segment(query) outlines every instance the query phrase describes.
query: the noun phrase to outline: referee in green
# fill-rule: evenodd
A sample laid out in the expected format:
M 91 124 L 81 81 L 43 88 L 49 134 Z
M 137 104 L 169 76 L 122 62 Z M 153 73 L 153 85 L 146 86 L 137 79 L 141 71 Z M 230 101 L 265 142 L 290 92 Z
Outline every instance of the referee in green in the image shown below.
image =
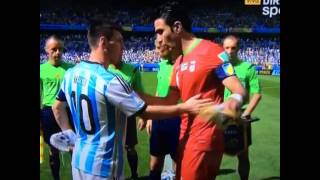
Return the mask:
M 49 162 L 52 174 L 54 180 L 59 180 L 60 178 L 59 173 L 60 165 L 59 150 L 53 147 L 50 143 L 50 138 L 52 134 L 60 132 L 61 130 L 56 121 L 52 111 L 51 107 L 55 101 L 58 92 L 65 73 L 67 69 L 73 67 L 73 65 L 65 62 L 61 59 L 64 47 L 61 39 L 54 35 L 52 35 L 46 40 L 45 49 L 48 56 L 48 60 L 44 63 L 40 65 L 40 86 L 41 98 L 40 119 L 40 123 L 43 133 L 45 143 L 50 147 L 49 156 Z
M 176 164 L 177 154 L 177 149 L 179 141 L 180 125 L 181 120 L 179 116 L 178 117 L 166 118 L 165 120 L 153 121 L 148 119 L 146 127 L 147 132 L 150 136 L 149 144 L 150 144 L 149 148 L 151 157 L 150 158 L 150 165 L 149 180 L 160 180 L 161 178 L 173 178 L 171 176 L 175 175 Z M 159 64 L 159 70 L 157 74 L 157 83 L 156 96 L 161 97 L 165 97 L 168 95 L 171 77 L 173 70 L 173 66 L 175 58 L 167 46 L 160 46 L 159 42 L 156 39 L 155 43 L 156 51 L 159 55 L 162 61 Z M 172 168 L 168 167 L 169 170 L 162 175 L 165 177 L 162 177 L 161 173 L 163 169 L 165 162 L 165 156 L 169 154 L 173 162 L 168 161 L 168 165 L 172 163 Z
M 139 67 L 136 67 L 128 63 L 121 61 L 121 58 L 111 59 L 112 64 L 109 65 L 108 70 L 116 74 L 121 76 L 127 83 L 131 85 L 134 90 L 138 92 L 144 92 L 144 91 L 141 80 L 141 74 L 139 70 Z M 137 152 L 134 145 L 138 144 L 137 134 L 136 121 L 136 117 L 131 117 L 127 119 L 126 137 L 126 141 L 125 148 L 127 152 L 127 157 L 131 172 L 131 179 L 137 179 L 138 177 L 137 169 L 138 165 L 138 157 Z
M 251 115 L 254 110 L 260 101 L 262 96 L 261 93 L 261 89 L 255 68 L 253 65 L 238 58 L 237 54 L 239 50 L 239 38 L 233 35 L 228 35 L 223 39 L 222 44 L 223 42 L 223 47 L 230 57 L 230 62 L 234 67 L 236 75 L 250 95 L 250 100 L 247 100 L 242 107 L 243 111 L 241 117 L 244 119 L 251 119 Z M 238 155 L 238 172 L 240 176 L 241 180 L 248 180 L 249 176 L 250 167 L 249 154 L 249 150 L 248 148 L 252 143 L 251 130 L 251 126 L 248 122 L 247 131 L 247 141 L 248 147 L 244 148 L 246 149 L 239 154 Z M 231 93 L 226 87 L 225 89 L 224 96 L 224 100 L 227 100 Z

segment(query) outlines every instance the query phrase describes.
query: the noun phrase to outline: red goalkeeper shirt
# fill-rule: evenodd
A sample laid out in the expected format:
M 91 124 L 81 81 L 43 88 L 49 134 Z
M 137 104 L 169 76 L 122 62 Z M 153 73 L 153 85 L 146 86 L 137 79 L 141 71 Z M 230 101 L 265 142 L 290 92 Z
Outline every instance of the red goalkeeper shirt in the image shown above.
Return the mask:
M 178 57 L 175 63 L 170 86 L 179 90 L 181 99 L 184 102 L 194 95 L 201 93 L 201 98 L 211 98 L 215 104 L 219 104 L 223 102 L 224 90 L 224 85 L 222 84 L 222 80 L 227 77 L 234 75 L 234 69 L 229 61 L 229 57 L 224 51 L 222 47 L 217 44 L 207 40 L 197 39 L 190 46 L 189 51 Z M 192 148 L 205 151 L 214 149 L 223 150 L 223 146 L 222 131 L 217 130 L 214 122 L 204 122 L 199 116 L 195 116 L 184 114 L 181 117 L 180 143 L 186 144 L 185 148 Z

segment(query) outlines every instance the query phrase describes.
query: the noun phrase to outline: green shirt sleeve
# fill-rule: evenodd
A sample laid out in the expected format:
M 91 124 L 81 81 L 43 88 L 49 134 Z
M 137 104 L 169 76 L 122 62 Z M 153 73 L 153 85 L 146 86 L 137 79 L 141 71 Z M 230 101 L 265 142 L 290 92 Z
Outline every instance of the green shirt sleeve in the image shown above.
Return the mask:
M 251 65 L 248 70 L 248 75 L 247 73 L 249 84 L 249 86 L 248 90 L 249 94 L 260 93 L 261 93 L 261 89 L 259 80 L 257 74 L 256 69 L 255 71 L 255 66 Z

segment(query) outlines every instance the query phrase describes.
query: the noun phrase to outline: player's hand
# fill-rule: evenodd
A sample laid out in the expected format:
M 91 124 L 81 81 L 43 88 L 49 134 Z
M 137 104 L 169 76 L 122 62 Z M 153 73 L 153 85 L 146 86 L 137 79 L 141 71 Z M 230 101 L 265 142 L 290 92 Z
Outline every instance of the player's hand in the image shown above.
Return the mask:
M 242 119 L 248 120 L 251 119 L 251 114 L 248 114 L 244 112 L 241 116 L 241 120 Z
M 139 130 L 142 131 L 146 126 L 146 121 L 141 118 L 139 118 L 138 121 L 137 125 Z
M 146 129 L 147 134 L 150 136 L 151 135 L 152 125 L 152 120 L 148 119 L 150 120 L 147 120 Z
M 196 95 L 190 98 L 185 102 L 181 104 L 182 112 L 186 112 L 191 114 L 196 115 L 199 113 L 202 108 L 208 106 L 213 105 L 213 103 L 211 99 L 209 98 L 204 99 L 200 99 L 201 95 L 199 94 Z
M 249 115 L 245 113 L 243 113 L 240 118 L 240 122 L 245 123 L 243 124 L 248 125 L 250 123 L 251 119 L 251 115 L 249 113 Z
M 217 125 L 219 129 L 224 129 L 231 123 L 236 123 L 240 116 L 239 117 L 239 113 L 233 110 L 229 109 L 226 108 L 224 102 L 223 104 L 217 105 L 213 105 L 205 107 L 201 109 L 199 115 L 203 120 L 208 121 L 213 121 Z
M 228 110 L 233 111 L 239 113 L 240 113 L 241 104 L 238 102 L 240 101 L 238 101 L 233 98 L 230 98 L 222 104 L 224 104 L 224 109 L 230 109 Z M 240 114 L 239 115 L 240 117 Z

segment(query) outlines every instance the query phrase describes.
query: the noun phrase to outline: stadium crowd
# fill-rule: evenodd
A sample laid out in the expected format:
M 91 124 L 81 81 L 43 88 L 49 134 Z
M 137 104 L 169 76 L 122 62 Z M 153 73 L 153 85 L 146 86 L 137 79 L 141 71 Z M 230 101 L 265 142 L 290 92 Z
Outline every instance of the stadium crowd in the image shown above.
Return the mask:
M 78 8 L 75 7 L 71 8 L 62 8 L 58 7 L 54 8 L 44 8 L 40 10 L 40 23 L 45 24 L 56 24 L 79 25 L 85 25 L 91 17 L 99 15 L 113 20 L 121 25 L 126 26 L 138 25 L 151 26 L 153 25 L 152 17 L 154 12 L 149 9 L 132 9 L 121 7 L 117 8 L 113 8 L 107 7 L 101 6 L 103 7 L 85 8 L 84 7 Z M 193 27 L 216 27 L 217 29 L 230 28 L 247 28 L 266 27 L 268 28 L 279 27 L 280 22 L 278 17 L 273 18 L 269 18 L 262 16 L 257 16 L 256 13 L 252 13 L 240 10 L 236 11 L 230 11 L 230 9 L 222 8 L 217 9 L 209 8 L 194 9 L 191 14 L 192 24 Z
M 269 69 L 276 65 L 280 66 L 280 42 L 279 38 L 263 38 L 260 37 L 256 38 L 241 38 L 239 57 L 256 65 L 262 66 L 265 69 Z M 123 61 L 136 64 L 153 63 L 157 63 L 160 61 L 160 57 L 155 53 L 154 49 L 154 37 L 150 35 L 148 36 L 135 36 L 133 35 L 125 39 L 124 43 L 125 49 L 123 53 Z M 65 44 L 65 51 L 62 58 L 71 63 L 76 63 L 84 59 L 88 59 L 89 55 L 89 48 L 87 44 L 86 34 L 70 34 L 62 36 Z M 44 50 L 45 39 L 49 36 L 43 32 L 40 36 L 40 62 L 43 63 L 46 59 L 46 54 Z M 221 37 L 213 38 L 213 41 L 217 42 L 221 42 Z
M 210 8 L 204 8 L 200 9 L 197 9 L 193 10 L 193 12 L 191 16 L 192 20 L 192 26 L 195 27 L 216 27 L 217 29 L 228 28 L 252 28 L 265 27 L 270 28 L 279 27 L 279 18 L 266 18 L 259 16 L 256 15 L 256 13 L 252 13 L 243 11 L 237 12 L 237 9 L 231 11 L 228 9 L 219 8 L 219 10 L 217 10 Z

